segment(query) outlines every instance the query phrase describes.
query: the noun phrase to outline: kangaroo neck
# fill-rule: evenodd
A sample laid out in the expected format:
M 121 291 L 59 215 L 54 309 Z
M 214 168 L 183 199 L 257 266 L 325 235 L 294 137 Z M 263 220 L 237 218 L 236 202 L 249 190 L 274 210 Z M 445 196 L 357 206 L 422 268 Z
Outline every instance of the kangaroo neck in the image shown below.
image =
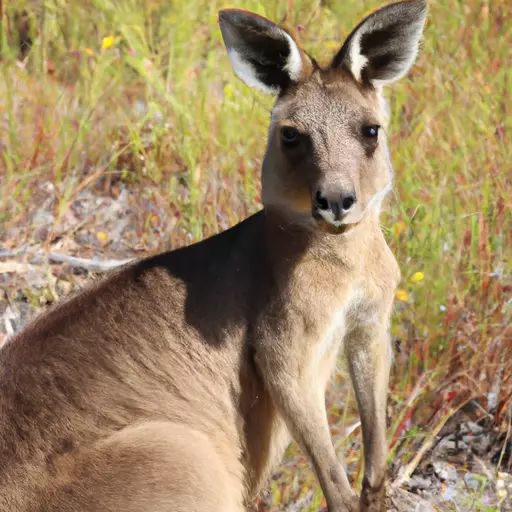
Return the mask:
M 266 251 L 269 258 L 277 266 L 295 266 L 304 260 L 315 259 L 328 261 L 342 265 L 348 265 L 359 258 L 358 254 L 365 245 L 365 240 L 372 236 L 376 229 L 380 229 L 376 218 L 364 218 L 360 222 L 346 226 L 343 230 L 330 230 L 328 226 L 316 226 L 314 218 L 309 222 L 295 222 L 288 216 L 277 210 L 266 208 L 262 212 L 264 219 L 264 231 Z

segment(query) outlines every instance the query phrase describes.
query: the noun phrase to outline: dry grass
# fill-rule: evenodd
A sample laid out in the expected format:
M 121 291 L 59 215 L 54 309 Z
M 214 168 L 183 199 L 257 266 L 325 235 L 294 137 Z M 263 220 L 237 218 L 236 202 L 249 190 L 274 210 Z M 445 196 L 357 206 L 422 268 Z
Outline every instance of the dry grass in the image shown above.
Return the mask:
M 5 6 L 3 45 L 0 82 L 0 244 L 7 248 L 38 244 L 48 247 L 71 247 L 76 254 L 93 253 L 129 255 L 184 245 L 226 228 L 259 208 L 259 173 L 271 100 L 248 90 L 232 73 L 216 22 L 217 9 L 227 5 L 217 1 L 122 0 L 44 1 L 28 0 Z M 512 180 L 511 129 L 512 6 L 508 0 L 433 0 L 422 53 L 410 77 L 390 91 L 393 118 L 389 131 L 396 174 L 395 192 L 383 221 L 390 245 L 401 265 L 403 276 L 393 322 L 396 355 L 390 393 L 391 477 L 411 461 L 431 433 L 459 408 L 476 403 L 489 413 L 497 430 L 503 429 L 512 392 L 511 269 L 512 245 L 511 192 Z M 329 59 L 358 18 L 381 2 L 291 0 L 262 3 L 246 0 L 236 4 L 279 20 L 286 14 L 289 23 L 297 27 L 304 46 L 320 59 Z M 262 510 L 276 510 L 312 492 L 310 510 L 318 510 L 322 498 L 308 465 L 293 446 L 288 461 L 275 478 Z M 353 478 L 360 479 L 358 429 L 342 443 L 343 425 L 357 421 L 357 411 L 341 375 L 329 397 L 333 435 L 346 454 Z M 85 191 L 98 200 L 98 212 L 109 198 L 117 199 L 124 189 L 129 194 L 130 228 L 117 239 L 108 235 L 113 226 L 96 215 L 80 217 L 77 202 Z M 15 17 L 26 6 L 32 50 L 20 60 Z M 40 231 L 41 211 L 52 221 Z M 84 229 L 92 238 L 77 237 Z

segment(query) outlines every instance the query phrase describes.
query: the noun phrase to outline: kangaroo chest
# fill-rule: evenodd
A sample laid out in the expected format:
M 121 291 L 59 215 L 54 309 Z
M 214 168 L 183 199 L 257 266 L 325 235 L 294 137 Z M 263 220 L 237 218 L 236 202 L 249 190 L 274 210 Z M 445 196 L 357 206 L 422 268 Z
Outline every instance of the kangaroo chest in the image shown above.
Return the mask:
M 338 356 L 342 349 L 344 340 L 348 330 L 351 328 L 355 319 L 353 313 L 354 306 L 359 294 L 351 292 L 343 303 L 327 311 L 322 323 L 319 326 L 317 337 L 313 347 L 314 356 L 313 359 L 315 367 L 313 370 L 320 378 L 324 390 L 335 369 Z

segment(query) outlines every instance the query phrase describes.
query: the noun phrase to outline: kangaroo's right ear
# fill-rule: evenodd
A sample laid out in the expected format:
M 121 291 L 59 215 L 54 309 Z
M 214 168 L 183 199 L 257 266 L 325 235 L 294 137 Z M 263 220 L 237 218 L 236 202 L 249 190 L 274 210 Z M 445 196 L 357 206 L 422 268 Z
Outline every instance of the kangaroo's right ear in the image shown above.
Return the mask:
M 281 91 L 291 83 L 297 81 L 307 67 L 311 68 L 311 63 L 306 55 L 299 48 L 293 39 L 286 31 L 267 19 L 254 13 L 237 9 L 224 9 L 219 12 L 219 22 L 224 42 L 231 62 L 235 72 L 247 85 L 257 88 L 271 94 L 275 94 Z
M 343 67 L 349 71 L 358 82 L 375 87 L 393 83 L 406 74 L 413 64 L 417 56 L 420 39 L 422 35 L 428 10 L 428 0 L 403 0 L 383 7 L 368 16 L 353 30 L 340 50 L 331 63 L 331 68 Z

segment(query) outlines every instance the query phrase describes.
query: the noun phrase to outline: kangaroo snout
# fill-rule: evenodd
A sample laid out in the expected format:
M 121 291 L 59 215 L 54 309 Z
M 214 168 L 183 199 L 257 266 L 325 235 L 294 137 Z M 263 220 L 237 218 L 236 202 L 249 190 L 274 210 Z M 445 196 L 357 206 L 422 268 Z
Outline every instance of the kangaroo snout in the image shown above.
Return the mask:
M 315 195 L 313 203 L 313 216 L 317 219 L 323 219 L 333 223 L 341 223 L 345 215 L 349 213 L 353 208 L 357 201 L 355 193 L 348 191 L 343 191 L 339 194 L 326 196 L 322 191 L 318 190 Z

